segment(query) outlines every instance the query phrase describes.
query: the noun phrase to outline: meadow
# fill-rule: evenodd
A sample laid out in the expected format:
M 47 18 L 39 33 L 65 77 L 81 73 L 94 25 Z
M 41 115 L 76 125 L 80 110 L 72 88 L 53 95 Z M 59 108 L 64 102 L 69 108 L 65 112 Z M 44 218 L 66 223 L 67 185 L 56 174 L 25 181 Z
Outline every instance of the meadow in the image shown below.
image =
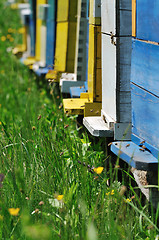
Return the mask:
M 61 96 L 54 85 L 50 85 L 45 79 L 37 78 L 31 70 L 21 64 L 18 58 L 12 54 L 12 48 L 21 42 L 20 21 L 17 10 L 10 9 L 3 0 L 0 0 L 0 42 L 0 239 L 29 240 L 71 239 L 96 240 L 141 239 L 150 240 L 155 239 L 159 232 L 157 224 L 159 210 L 155 212 L 147 201 L 143 201 L 142 195 L 136 186 L 129 168 L 121 168 L 118 158 L 115 163 L 107 151 L 107 142 L 103 139 L 92 139 L 82 126 L 77 126 L 76 116 L 68 116 L 64 115 Z

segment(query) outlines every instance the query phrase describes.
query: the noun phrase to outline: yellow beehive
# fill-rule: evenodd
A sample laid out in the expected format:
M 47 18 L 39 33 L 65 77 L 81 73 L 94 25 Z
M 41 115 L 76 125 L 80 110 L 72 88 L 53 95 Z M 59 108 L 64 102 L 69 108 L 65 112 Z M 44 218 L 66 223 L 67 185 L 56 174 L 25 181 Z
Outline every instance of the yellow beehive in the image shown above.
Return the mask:
M 101 69 L 101 26 L 89 25 L 89 49 L 88 68 L 88 90 L 89 96 L 91 101 L 95 101 L 100 102 L 102 99 L 102 92 Z
M 70 73 L 74 71 L 75 53 L 76 34 L 76 26 L 77 26 L 76 22 L 59 22 L 61 23 L 57 23 L 57 31 L 56 42 L 55 59 L 55 63 L 54 68 L 56 71 L 63 72 L 70 72 Z
M 76 22 L 77 20 L 77 2 L 79 1 L 75 0 L 58 0 L 57 18 L 57 22 L 67 22 L 65 21 Z
M 88 64 L 88 92 L 86 93 L 82 93 L 80 97 L 80 99 L 65 99 L 63 100 L 64 108 L 65 113 L 72 114 L 77 114 L 87 116 L 100 116 L 101 112 L 102 90 L 102 84 L 101 73 L 102 75 L 101 66 L 101 13 L 100 15 L 101 7 L 100 0 L 90 0 L 90 6 L 89 27 L 89 43 Z M 83 104 L 81 106 L 81 100 Z
M 100 26 L 101 24 L 101 0 L 90 0 L 90 9 L 89 20 L 89 24 L 98 25 Z

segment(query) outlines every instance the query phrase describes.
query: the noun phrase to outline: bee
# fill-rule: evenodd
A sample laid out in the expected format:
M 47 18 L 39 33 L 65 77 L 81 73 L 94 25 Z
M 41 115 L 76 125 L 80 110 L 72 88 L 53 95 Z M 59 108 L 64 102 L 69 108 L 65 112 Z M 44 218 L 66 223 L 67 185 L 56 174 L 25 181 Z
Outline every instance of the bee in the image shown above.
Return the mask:
M 146 146 L 144 145 L 141 146 L 143 147 L 141 148 L 146 149 Z
M 143 148 L 139 148 L 139 150 L 144 152 L 145 150 Z
M 111 142 L 107 145 L 110 146 L 112 145 L 112 142 Z

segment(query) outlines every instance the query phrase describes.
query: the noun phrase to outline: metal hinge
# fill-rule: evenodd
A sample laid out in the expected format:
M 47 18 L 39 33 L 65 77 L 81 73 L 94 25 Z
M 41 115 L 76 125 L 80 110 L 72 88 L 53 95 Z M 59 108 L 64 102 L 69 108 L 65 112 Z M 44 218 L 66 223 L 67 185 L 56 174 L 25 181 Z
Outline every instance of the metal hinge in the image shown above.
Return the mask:
M 111 43 L 116 46 L 116 36 L 111 32 L 110 31 L 111 36 L 110 34 L 111 38 Z M 114 41 L 114 39 L 115 39 L 115 40 Z

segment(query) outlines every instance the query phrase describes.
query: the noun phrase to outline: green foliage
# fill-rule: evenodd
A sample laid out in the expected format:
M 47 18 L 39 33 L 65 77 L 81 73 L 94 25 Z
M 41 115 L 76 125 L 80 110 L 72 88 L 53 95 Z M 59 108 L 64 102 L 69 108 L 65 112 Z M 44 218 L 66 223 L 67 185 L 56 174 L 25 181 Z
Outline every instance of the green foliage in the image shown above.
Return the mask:
M 111 158 L 105 154 L 105 148 L 102 148 L 102 139 L 97 142 L 90 141 L 84 129 L 82 136 L 76 128 L 76 121 L 75 117 L 68 117 L 63 114 L 63 110 L 59 102 L 55 101 L 57 95 L 53 93 L 55 89 L 51 89 L 51 94 L 48 94 L 47 88 L 37 79 L 31 71 L 22 65 L 10 51 L 10 47 L 14 46 L 22 40 L 17 33 L 11 33 L 14 38 L 14 42 L 10 42 L 9 40 L 1 41 L 0 48 L 1 59 L 0 74 L 0 172 L 4 174 L 3 186 L 0 185 L 0 239 L 21 239 L 26 240 L 37 239 L 86 239 L 90 240 L 105 239 L 115 240 L 120 239 L 154 239 L 158 233 L 157 222 L 157 217 L 155 218 L 148 211 L 148 205 L 142 208 L 141 200 L 137 195 L 131 185 L 132 178 L 128 170 L 124 171 L 109 164 L 109 169 L 106 170 L 105 163 L 111 162 Z M 0 0 L 0 14 L 7 18 L 0 18 L 0 38 L 8 35 L 8 29 L 17 29 L 20 27 L 19 22 L 19 18 L 16 10 L 12 10 L 4 4 L 4 1 Z M 129 191 L 125 193 L 121 194 L 122 187 L 125 183 L 128 178 Z M 104 167 L 103 172 L 99 175 L 93 171 L 93 167 Z M 122 171 L 122 183 L 118 182 L 118 171 Z M 8 213 L 10 208 L 13 208 L 13 214 Z

